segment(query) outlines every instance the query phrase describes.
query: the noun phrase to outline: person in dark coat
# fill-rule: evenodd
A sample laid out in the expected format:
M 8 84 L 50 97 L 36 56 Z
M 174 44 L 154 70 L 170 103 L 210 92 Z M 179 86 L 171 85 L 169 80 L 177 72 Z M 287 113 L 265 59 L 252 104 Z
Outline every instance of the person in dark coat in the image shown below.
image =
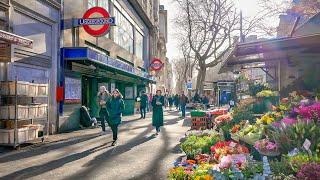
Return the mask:
M 182 118 L 185 118 L 186 114 L 186 107 L 187 103 L 189 103 L 188 97 L 182 92 L 180 98 L 180 105 L 181 107 L 180 108 L 182 112 Z
M 174 98 L 175 105 L 177 110 L 180 109 L 179 95 L 177 93 Z
M 174 96 L 173 95 L 169 95 L 168 102 L 169 100 L 169 109 L 171 112 L 173 104 L 174 100 Z
M 164 120 L 163 113 L 163 107 L 165 102 L 164 101 L 164 96 L 161 95 L 161 90 L 157 90 L 156 94 L 153 98 L 152 103 L 153 109 L 152 124 L 156 129 L 156 134 L 157 136 L 160 131 L 160 127 L 163 126 L 163 118 Z
M 116 143 L 118 139 L 118 127 L 121 123 L 121 120 L 122 114 L 125 108 L 123 97 L 117 88 L 116 90 L 114 90 L 111 98 L 108 102 L 107 104 L 107 108 L 109 113 L 109 117 L 108 124 L 110 126 L 113 133 L 113 141 L 112 146 L 116 145 Z
M 105 134 L 105 122 L 107 122 L 109 118 L 109 114 L 107 108 L 107 102 L 110 100 L 111 96 L 108 91 L 107 91 L 105 86 L 101 86 L 97 95 L 97 104 L 98 104 L 100 109 L 99 114 L 99 116 L 101 121 L 102 133 Z
M 142 118 L 145 119 L 146 115 L 146 109 L 148 105 L 148 96 L 144 93 L 146 92 L 142 91 L 141 94 L 140 109 L 141 118 L 140 116 L 141 120 Z

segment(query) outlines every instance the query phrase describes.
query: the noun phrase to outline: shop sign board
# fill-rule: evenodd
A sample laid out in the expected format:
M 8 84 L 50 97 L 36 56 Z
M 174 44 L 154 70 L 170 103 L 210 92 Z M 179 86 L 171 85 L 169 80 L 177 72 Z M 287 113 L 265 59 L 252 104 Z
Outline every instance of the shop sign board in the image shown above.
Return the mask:
M 29 39 L 13 34 L 2 30 L 0 30 L 0 40 L 7 42 L 11 44 L 13 44 L 29 48 L 32 48 L 33 46 L 33 41 Z
M 163 65 L 162 61 L 160 59 L 156 58 L 154 58 L 150 65 L 150 68 L 155 71 L 160 71 L 162 69 Z
M 114 26 L 115 24 L 115 19 L 114 17 L 110 17 L 110 14 L 104 8 L 100 7 L 93 7 L 86 11 L 82 18 L 76 19 L 74 20 L 73 24 L 75 27 L 79 26 L 83 26 L 84 30 L 89 34 L 96 37 L 102 36 L 109 32 L 109 30 L 110 26 Z M 94 18 L 89 18 L 94 14 L 98 14 L 102 17 Z M 102 26 L 99 28 L 94 28 L 91 26 Z

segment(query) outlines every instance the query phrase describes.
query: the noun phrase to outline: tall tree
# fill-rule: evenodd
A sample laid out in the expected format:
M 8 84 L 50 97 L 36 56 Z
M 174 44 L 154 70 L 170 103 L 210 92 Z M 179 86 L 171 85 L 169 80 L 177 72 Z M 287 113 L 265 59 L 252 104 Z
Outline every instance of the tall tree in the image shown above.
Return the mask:
M 231 0 L 177 0 L 181 13 L 177 20 L 177 24 L 184 35 L 186 35 L 188 45 L 196 60 L 198 65 L 197 89 L 201 94 L 203 91 L 203 85 L 205 78 L 207 68 L 212 67 L 221 62 L 223 56 L 230 50 L 232 41 L 232 35 L 235 30 L 238 23 L 238 13 Z

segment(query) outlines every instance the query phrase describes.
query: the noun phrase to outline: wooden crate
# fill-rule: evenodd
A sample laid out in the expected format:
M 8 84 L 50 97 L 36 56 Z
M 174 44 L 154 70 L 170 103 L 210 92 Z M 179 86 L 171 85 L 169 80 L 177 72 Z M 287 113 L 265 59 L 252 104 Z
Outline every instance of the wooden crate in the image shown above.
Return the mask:
M 39 90 L 38 86 L 40 86 L 38 84 L 30 83 L 28 87 L 28 96 L 32 97 L 36 97 L 38 94 L 38 88 Z
M 11 105 L 7 106 L 0 106 L 0 119 L 8 120 L 9 119 L 15 119 L 15 107 L 14 105 Z M 17 105 L 17 119 L 27 119 L 28 117 L 28 106 Z
M 38 130 L 37 128 L 29 127 L 25 127 L 23 128 L 19 128 L 17 131 L 17 143 L 23 143 L 28 141 L 35 140 L 37 137 L 38 139 Z M 0 129 L 0 143 L 3 144 L 13 144 L 14 142 L 14 129 L 9 129 L 11 130 L 5 129 Z
M 208 128 L 208 119 L 205 115 L 204 117 L 192 117 L 192 125 L 191 129 L 200 130 L 204 130 Z
M 37 113 L 37 118 L 43 118 L 47 116 L 47 109 L 48 105 L 46 104 L 42 104 L 37 106 L 38 110 Z
M 28 118 L 33 119 L 38 117 L 38 109 L 39 105 L 29 105 L 28 108 Z
M 16 82 L 14 81 L 7 81 L 9 82 L 2 81 L 4 82 L 0 82 L 0 94 L 3 95 L 14 95 L 16 94 L 15 90 L 16 86 Z M 27 96 L 29 92 L 29 84 L 28 82 L 18 81 L 17 84 L 17 95 L 20 95 Z
M 48 96 L 48 85 L 46 84 L 38 84 L 38 87 L 37 96 Z
M 15 120 L 5 120 L 5 128 L 8 129 L 14 129 L 15 125 Z M 17 128 L 22 128 L 26 125 L 27 125 L 31 124 L 31 120 L 19 120 L 21 121 L 17 121 Z

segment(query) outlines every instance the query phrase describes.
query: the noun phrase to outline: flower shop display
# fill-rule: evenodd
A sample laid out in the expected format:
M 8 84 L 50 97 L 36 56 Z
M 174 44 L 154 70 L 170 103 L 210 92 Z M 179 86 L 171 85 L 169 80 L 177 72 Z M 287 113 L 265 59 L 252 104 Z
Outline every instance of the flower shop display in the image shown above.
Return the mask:
M 243 101 L 230 113 L 219 115 L 212 120 L 215 126 L 214 130 L 192 131 L 186 133 L 186 138 L 180 145 L 182 150 L 186 153 L 188 161 L 176 164 L 174 168 L 169 171 L 169 179 L 179 179 L 183 180 L 188 179 L 217 179 L 221 180 L 238 179 L 271 179 L 276 180 L 315 179 L 320 176 L 320 103 L 314 100 L 307 99 L 308 93 L 292 92 L 289 97 L 281 99 L 280 104 L 273 104 L 269 111 L 264 113 L 257 118 L 248 119 L 255 116 L 252 107 L 256 100 Z M 278 96 L 277 92 L 273 92 L 268 90 L 264 90 L 257 93 L 257 100 L 271 97 Z M 228 135 L 233 139 L 231 141 Z

